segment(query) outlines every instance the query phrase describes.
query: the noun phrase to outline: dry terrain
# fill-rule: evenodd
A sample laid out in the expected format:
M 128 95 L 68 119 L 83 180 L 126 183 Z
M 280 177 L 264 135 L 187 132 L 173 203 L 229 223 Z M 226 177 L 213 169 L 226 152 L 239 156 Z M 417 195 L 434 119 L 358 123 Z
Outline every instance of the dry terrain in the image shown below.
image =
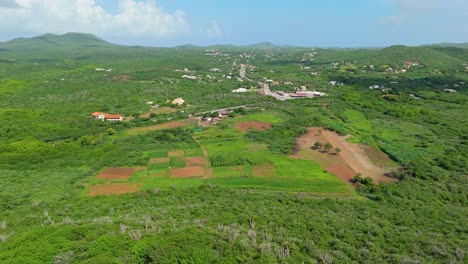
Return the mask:
M 98 179 L 128 179 L 135 172 L 141 170 L 145 170 L 148 168 L 144 167 L 135 167 L 133 168 L 107 168 L 98 175 L 95 177 Z
M 308 129 L 308 133 L 301 136 L 296 139 L 298 150 L 294 156 L 296 158 L 312 160 L 319 163 L 329 172 L 339 177 L 348 183 L 358 172 L 364 177 L 371 177 L 377 183 L 381 181 L 394 183 L 395 179 L 385 176 L 386 173 L 396 168 L 392 163 L 388 156 L 374 148 L 369 146 L 351 143 L 346 141 L 346 137 L 339 136 L 336 132 L 326 130 L 322 128 L 315 127 Z M 315 142 L 320 141 L 324 146 L 327 142 L 333 145 L 333 150 L 326 152 L 311 149 Z M 341 152 L 336 154 L 334 148 L 340 148 Z
M 254 121 L 248 121 L 250 122 L 245 122 L 239 123 L 235 125 L 235 128 L 244 132 L 248 132 L 250 129 L 254 129 L 262 131 L 267 129 L 271 128 L 271 124 L 266 122 Z
M 138 184 L 132 183 L 107 183 L 105 184 L 101 184 L 93 186 L 90 187 L 90 191 L 87 196 L 109 195 L 115 194 L 116 195 L 135 192 L 139 190 L 139 188 Z

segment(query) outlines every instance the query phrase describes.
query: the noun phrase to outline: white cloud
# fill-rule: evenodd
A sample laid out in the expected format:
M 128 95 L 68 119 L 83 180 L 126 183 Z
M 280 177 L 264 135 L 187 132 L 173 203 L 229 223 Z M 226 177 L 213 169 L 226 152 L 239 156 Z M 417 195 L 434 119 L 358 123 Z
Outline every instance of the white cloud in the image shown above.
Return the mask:
M 210 25 L 206 32 L 209 37 L 221 37 L 222 35 L 222 31 L 219 25 L 216 21 L 212 21 L 210 24 Z
M 167 12 L 152 1 L 118 0 L 118 11 L 115 15 L 108 12 L 94 0 L 0 0 L 0 32 L 54 33 L 83 32 L 107 36 L 122 36 L 126 35 L 135 36 L 168 37 L 182 35 L 189 31 L 189 26 L 184 11 Z M 5 8 L 14 7 L 15 3 L 18 8 Z

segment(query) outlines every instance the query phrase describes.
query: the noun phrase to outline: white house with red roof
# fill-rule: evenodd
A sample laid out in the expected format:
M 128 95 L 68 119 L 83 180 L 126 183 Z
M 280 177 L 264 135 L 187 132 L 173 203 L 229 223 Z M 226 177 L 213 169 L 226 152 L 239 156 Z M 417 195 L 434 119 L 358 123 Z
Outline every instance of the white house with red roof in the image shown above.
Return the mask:
M 123 116 L 119 114 L 110 114 L 103 112 L 95 112 L 90 115 L 95 119 L 107 121 L 121 121 L 123 120 Z

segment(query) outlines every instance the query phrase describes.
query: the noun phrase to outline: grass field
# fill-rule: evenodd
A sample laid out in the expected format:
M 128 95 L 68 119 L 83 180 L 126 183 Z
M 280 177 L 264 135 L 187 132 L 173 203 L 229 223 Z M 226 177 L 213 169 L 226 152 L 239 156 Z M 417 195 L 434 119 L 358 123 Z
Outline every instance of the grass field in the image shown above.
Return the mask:
M 354 189 L 348 184 L 343 182 L 337 177 L 326 172 L 317 164 L 311 161 L 292 158 L 282 155 L 271 153 L 265 144 L 261 144 L 250 140 L 245 137 L 245 132 L 235 129 L 236 125 L 245 122 L 254 122 L 259 121 L 274 124 L 283 121 L 278 114 L 269 112 L 261 112 L 252 114 L 226 119 L 218 126 L 213 126 L 201 131 L 193 133 L 193 137 L 201 144 L 200 148 L 184 149 L 182 145 L 178 148 L 162 149 L 143 152 L 149 162 L 147 170 L 135 172 L 127 181 L 143 189 L 166 188 L 181 188 L 192 187 L 210 183 L 235 188 L 251 188 L 314 193 L 331 193 L 349 196 L 355 194 Z M 136 129 L 127 131 L 129 135 L 139 136 L 146 131 L 158 130 L 170 127 L 172 123 Z M 105 182 L 95 180 L 91 181 L 106 186 L 113 182 L 124 184 L 125 180 L 112 181 L 112 179 Z M 204 148 L 208 156 L 204 157 Z M 204 158 L 208 160 L 208 164 L 205 164 Z M 134 187 L 127 189 L 135 191 Z

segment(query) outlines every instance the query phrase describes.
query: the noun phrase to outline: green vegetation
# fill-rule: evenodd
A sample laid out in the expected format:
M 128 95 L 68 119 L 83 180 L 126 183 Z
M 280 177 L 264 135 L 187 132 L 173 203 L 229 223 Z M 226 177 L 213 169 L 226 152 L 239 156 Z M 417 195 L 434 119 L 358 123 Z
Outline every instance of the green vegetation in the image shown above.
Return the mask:
M 375 50 L 345 50 L 275 47 L 265 43 L 250 47 L 214 46 L 223 56 L 206 56 L 206 47 L 149 48 L 117 46 L 89 35 L 69 34 L 63 36 L 47 35 L 31 39 L 19 39 L 0 44 L 0 182 L 0 263 L 332 263 L 465 263 L 468 249 L 467 223 L 468 123 L 467 117 L 468 49 L 436 47 L 411 47 L 397 46 Z M 312 162 L 291 157 L 296 146 L 295 138 L 313 126 L 318 126 L 349 136 L 348 140 L 373 146 L 389 155 L 402 168 L 391 173 L 399 183 L 378 183 L 358 175 L 354 179 L 357 190 Z M 237 94 L 231 90 L 256 84 L 224 78 L 227 74 L 237 75 L 239 67 L 232 68 L 234 62 L 256 66 L 247 70 L 247 76 L 253 80 L 276 79 L 283 83 L 275 89 L 287 91 L 303 86 L 327 93 L 327 97 L 279 101 L 256 92 Z M 247 106 L 214 125 L 204 128 L 197 127 L 192 115 L 232 106 Z M 93 185 L 110 183 L 133 184 L 141 188 L 137 193 L 88 197 Z M 186 158 L 206 158 L 209 163 L 201 165 L 209 177 L 176 178 L 171 175 L 171 168 L 186 168 Z M 129 179 L 108 180 L 94 178 L 106 168 L 148 166 L 147 170 L 136 171 Z M 124 114 L 125 122 L 106 122 L 92 119 L 90 114 L 96 111 Z M 255 129 L 244 132 L 236 128 L 241 122 L 268 122 L 272 127 L 263 131 Z M 155 130 L 147 127 L 179 121 L 187 122 L 188 126 Z M 175 109 L 143 117 L 156 105 Z M 185 67 L 201 79 L 193 80 L 181 79 Z M 187 103 L 179 108 L 166 102 L 181 96 Z M 140 133 L 129 135 L 128 130 L 141 127 Z M 313 147 L 323 149 L 328 142 L 318 142 Z M 340 149 L 330 145 L 327 150 L 338 154 Z M 183 156 L 168 156 L 173 151 L 183 151 Z M 170 159 L 150 164 L 149 159 Z M 96 71 L 96 67 L 113 70 L 108 72 Z M 209 68 L 219 68 L 221 72 L 210 72 Z M 376 160 L 383 153 L 371 153 Z

